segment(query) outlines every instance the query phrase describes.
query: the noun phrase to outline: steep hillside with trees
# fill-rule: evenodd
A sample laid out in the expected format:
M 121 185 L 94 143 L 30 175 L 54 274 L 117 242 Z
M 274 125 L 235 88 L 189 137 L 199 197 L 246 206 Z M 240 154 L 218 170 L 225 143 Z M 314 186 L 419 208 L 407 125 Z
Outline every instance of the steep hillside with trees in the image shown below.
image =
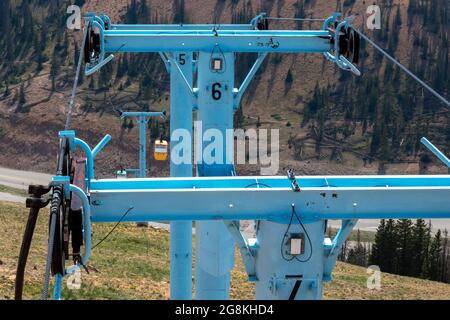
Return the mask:
M 248 21 L 259 12 L 264 11 L 273 17 L 324 17 L 339 9 L 347 15 L 356 15 L 355 24 L 384 48 L 445 96 L 450 96 L 449 36 L 450 30 L 450 3 L 445 0 L 385 0 L 375 1 L 382 9 L 382 30 L 366 30 L 364 21 L 368 1 L 282 0 L 273 1 L 225 0 L 198 1 L 194 0 L 117 0 L 113 1 L 61 0 L 2 0 L 0 4 L 0 160 L 0 165 L 26 169 L 52 171 L 57 144 L 56 132 L 62 128 L 67 109 L 69 93 L 74 76 L 75 61 L 79 51 L 81 32 L 69 30 L 65 27 L 67 16 L 66 7 L 73 3 L 82 6 L 83 12 L 94 11 L 107 13 L 114 22 L 137 23 L 240 23 Z M 449 111 L 435 98 L 363 42 L 361 63 L 362 77 L 356 77 L 340 70 L 316 54 L 271 54 L 254 79 L 235 117 L 236 127 L 280 128 L 281 148 L 280 153 L 281 163 L 280 172 L 287 167 L 293 168 L 300 174 L 337 173 L 335 174 L 446 172 L 444 168 L 420 146 L 419 138 L 425 135 L 450 154 L 450 128 Z M 117 110 L 146 110 L 169 109 L 169 80 L 158 54 L 122 54 L 95 76 L 81 79 L 73 126 L 83 138 L 94 144 L 106 133 L 111 133 L 114 139 L 99 158 L 99 168 L 104 168 L 103 174 L 110 174 L 120 166 L 133 167 L 137 162 L 137 130 L 132 120 L 121 122 L 116 115 Z M 254 59 L 253 54 L 237 54 L 236 83 L 242 82 Z M 299 21 L 271 21 L 271 28 L 303 29 L 320 28 L 320 23 Z M 152 137 L 168 135 L 169 123 L 155 121 L 150 124 Z M 167 163 L 153 164 L 153 174 L 167 174 Z M 237 168 L 241 174 L 259 172 L 256 166 Z

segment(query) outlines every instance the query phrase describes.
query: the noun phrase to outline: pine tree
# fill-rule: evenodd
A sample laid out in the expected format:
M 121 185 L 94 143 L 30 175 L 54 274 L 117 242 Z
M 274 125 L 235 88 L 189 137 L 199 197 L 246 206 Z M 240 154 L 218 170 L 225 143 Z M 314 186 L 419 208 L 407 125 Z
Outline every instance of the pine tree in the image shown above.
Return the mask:
M 185 18 L 185 7 L 184 0 L 173 0 L 173 23 L 177 24 L 186 23 Z
M 422 269 L 424 264 L 425 257 L 427 254 L 426 246 L 427 244 L 427 227 L 425 221 L 422 219 L 417 219 L 412 229 L 412 241 L 411 246 L 412 244 L 411 253 L 411 276 L 420 277 L 422 273 Z
M 150 23 L 149 22 L 150 12 L 149 8 L 147 4 L 147 0 L 141 0 L 139 7 L 138 16 L 138 22 L 142 24 Z
M 395 263 L 397 240 L 395 225 L 395 221 L 391 219 L 386 221 L 382 219 L 377 230 L 375 238 L 375 242 L 372 248 L 372 253 L 370 259 L 370 264 L 374 265 L 378 265 L 382 271 L 390 273 L 395 273 Z
M 294 18 L 299 18 L 297 19 L 305 18 L 305 14 L 303 1 L 299 0 L 297 0 L 297 2 L 295 4 L 295 13 Z M 297 20 L 296 22 L 297 26 L 296 26 L 298 30 L 301 30 L 303 26 L 303 21 L 301 20 Z
M 366 250 L 362 243 L 361 242 L 361 236 L 359 228 L 357 231 L 357 235 L 356 246 L 349 251 L 347 262 L 356 265 L 363 266 L 367 266 L 367 263 Z
M 235 112 L 234 117 L 234 127 L 235 129 L 240 128 L 242 128 L 244 124 L 244 117 L 242 107 L 243 106 L 239 107 L 237 111 Z
M 376 123 L 373 130 L 372 135 L 370 147 L 370 154 L 371 156 L 375 156 L 377 154 L 380 147 L 381 141 L 381 136 L 382 134 L 380 125 L 377 123 Z
M 423 264 L 421 270 L 421 278 L 428 279 L 428 272 L 430 261 L 430 257 L 431 237 L 431 222 L 430 220 L 426 229 L 425 242 L 424 251 L 424 255 Z
M 53 51 L 51 62 L 50 72 L 49 76 L 51 80 L 52 87 L 52 91 L 55 91 L 56 87 L 56 78 L 59 72 L 60 62 L 59 60 L 58 47 L 56 44 L 55 47 Z
M 436 281 L 441 279 L 441 267 L 442 247 L 442 243 L 441 232 L 442 231 L 438 230 L 435 235 L 432 241 L 431 240 L 430 248 L 428 256 L 428 262 L 426 266 L 425 274 L 425 278 Z
M 0 2 L 0 45 L 3 40 L 3 47 L 1 44 L 0 47 L 1 48 L 5 48 L 6 54 L 5 56 L 6 60 L 11 60 L 13 56 L 13 38 L 11 35 L 11 28 L 12 24 L 11 17 L 11 11 L 10 0 L 2 0 Z M 2 49 L 0 49 L 0 54 L 1 52 Z
M 21 39 L 25 45 L 28 45 L 31 39 L 33 39 L 34 33 L 34 27 L 33 18 L 29 2 L 29 0 L 23 0 L 21 6 L 22 29 L 21 32 Z
M 130 5 L 127 5 L 127 9 L 124 18 L 126 24 L 137 24 L 138 22 L 138 8 L 137 1 L 135 0 L 131 0 L 131 1 Z
M 450 264 L 449 255 L 449 245 L 448 232 L 446 228 L 443 233 L 442 251 L 441 262 L 441 276 L 439 280 L 443 282 L 447 283 L 450 281 L 449 274 L 449 262 Z
M 400 27 L 401 27 L 402 23 L 400 8 L 400 6 L 398 6 L 397 9 L 395 18 L 394 23 L 396 27 L 396 29 Z M 394 30 L 394 32 L 398 33 L 398 30 Z
M 4 99 L 8 97 L 10 93 L 9 87 L 9 83 L 7 79 L 5 82 L 5 88 L 3 96 Z
M 26 102 L 26 96 L 25 92 L 24 83 L 22 83 L 19 90 L 18 101 L 18 105 L 16 110 L 19 112 L 23 112 L 24 110 L 23 108 Z
M 46 48 L 47 36 L 47 29 L 44 24 L 41 28 L 41 32 L 39 37 L 35 36 L 36 41 L 34 45 L 35 50 L 36 54 L 36 58 L 35 59 L 37 63 L 36 72 L 37 73 L 39 73 L 43 68 L 43 63 L 45 62 L 46 58 L 44 54 L 45 46 Z
M 0 32 L 2 36 L 3 34 L 3 32 L 6 31 L 9 26 L 7 24 L 8 21 L 9 23 L 10 0 L 4 0 L 0 2 Z
M 373 245 L 371 254 L 369 258 L 369 264 L 374 265 L 381 265 L 381 262 L 383 258 L 383 251 L 385 247 L 385 238 L 386 220 L 382 219 L 379 224 L 375 235 L 375 240 Z
M 396 273 L 401 275 L 405 275 L 407 276 L 412 275 L 411 257 L 413 252 L 412 251 L 412 227 L 413 225 L 411 219 L 402 219 L 397 221 L 396 225 L 397 241 L 398 239 L 397 250 L 397 260 Z
M 289 69 L 285 79 L 285 95 L 289 92 L 292 86 L 293 81 L 293 77 L 292 74 L 291 69 Z

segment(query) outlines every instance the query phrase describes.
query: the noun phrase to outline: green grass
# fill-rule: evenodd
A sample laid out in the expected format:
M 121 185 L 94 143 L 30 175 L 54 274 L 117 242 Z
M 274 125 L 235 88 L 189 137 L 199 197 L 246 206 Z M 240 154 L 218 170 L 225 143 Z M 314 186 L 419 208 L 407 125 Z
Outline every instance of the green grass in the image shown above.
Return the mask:
M 70 290 L 63 286 L 63 299 L 169 299 L 169 233 L 163 230 L 138 228 L 133 224 L 121 224 L 111 236 L 92 252 L 90 265 L 96 268 L 99 272 L 82 273 L 82 285 L 80 290 Z M 334 281 L 324 285 L 324 299 L 450 299 L 450 285 L 382 273 L 382 290 L 374 291 L 366 288 L 367 274 L 365 268 L 357 267 L 342 263 L 338 263 L 334 273 Z M 0 299 L 13 299 L 15 274 L 17 258 L 28 213 L 22 204 L 0 203 Z M 39 218 L 27 268 L 24 295 L 26 299 L 40 299 L 46 249 L 48 214 L 44 209 Z M 254 284 L 248 282 L 239 254 L 236 252 L 236 265 L 232 273 L 231 299 L 254 299 Z M 93 240 L 94 244 L 106 235 L 112 226 L 111 224 L 93 224 Z

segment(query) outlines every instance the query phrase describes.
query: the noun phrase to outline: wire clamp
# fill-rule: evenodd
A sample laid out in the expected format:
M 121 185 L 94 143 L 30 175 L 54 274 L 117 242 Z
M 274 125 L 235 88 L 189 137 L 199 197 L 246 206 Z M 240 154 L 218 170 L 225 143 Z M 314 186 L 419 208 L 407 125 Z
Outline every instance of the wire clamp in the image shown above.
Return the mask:
M 299 185 L 296 179 L 294 171 L 292 169 L 288 169 L 287 172 L 287 176 L 288 178 L 291 182 L 292 190 L 295 192 L 300 192 L 301 190 Z

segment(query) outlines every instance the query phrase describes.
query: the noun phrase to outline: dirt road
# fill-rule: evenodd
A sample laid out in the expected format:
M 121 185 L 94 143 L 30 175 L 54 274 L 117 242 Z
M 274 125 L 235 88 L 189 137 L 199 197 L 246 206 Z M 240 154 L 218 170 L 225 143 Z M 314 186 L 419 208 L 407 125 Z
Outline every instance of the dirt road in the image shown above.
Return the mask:
M 16 170 L 0 167 L 0 185 L 2 185 L 14 188 L 27 190 L 29 184 L 38 184 L 47 185 L 51 181 L 52 175 L 49 174 L 39 173 L 28 171 L 24 171 Z

